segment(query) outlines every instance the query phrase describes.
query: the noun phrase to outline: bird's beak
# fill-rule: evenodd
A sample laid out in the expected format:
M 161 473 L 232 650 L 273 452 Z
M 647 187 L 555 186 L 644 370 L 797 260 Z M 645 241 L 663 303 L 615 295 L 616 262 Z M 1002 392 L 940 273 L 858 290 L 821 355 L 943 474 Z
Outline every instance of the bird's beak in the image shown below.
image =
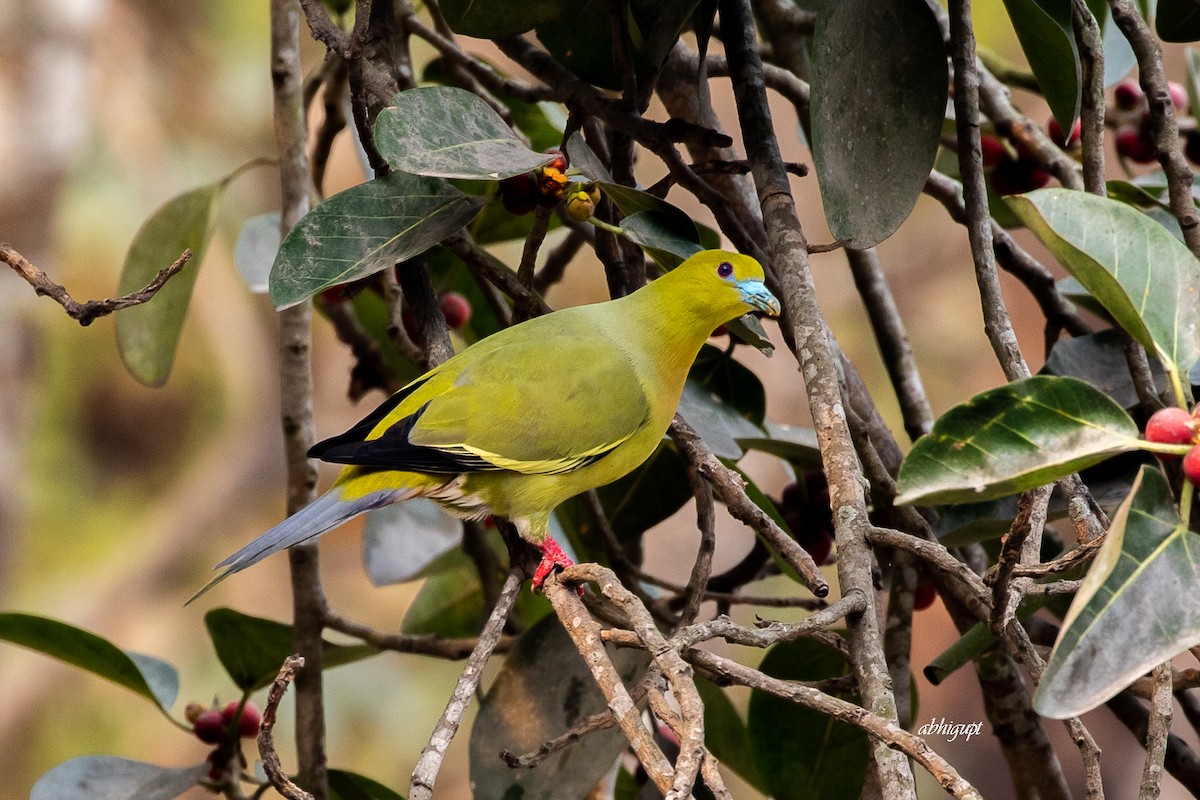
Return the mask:
M 777 298 L 768 290 L 763 281 L 759 280 L 744 280 L 737 283 L 743 300 L 754 308 L 771 317 L 777 317 L 781 311 L 781 307 Z

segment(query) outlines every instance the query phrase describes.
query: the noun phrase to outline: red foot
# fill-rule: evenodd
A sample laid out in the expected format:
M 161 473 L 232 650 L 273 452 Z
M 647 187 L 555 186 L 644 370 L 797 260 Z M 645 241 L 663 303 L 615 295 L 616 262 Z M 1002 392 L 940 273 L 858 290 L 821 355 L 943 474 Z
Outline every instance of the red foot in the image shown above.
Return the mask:
M 540 546 L 543 556 L 533 576 L 531 583 L 534 591 L 540 591 L 545 580 L 555 568 L 564 568 L 573 566 L 574 562 L 570 559 L 552 537 L 547 537 Z M 577 592 L 581 597 L 584 593 L 582 587 L 577 587 Z

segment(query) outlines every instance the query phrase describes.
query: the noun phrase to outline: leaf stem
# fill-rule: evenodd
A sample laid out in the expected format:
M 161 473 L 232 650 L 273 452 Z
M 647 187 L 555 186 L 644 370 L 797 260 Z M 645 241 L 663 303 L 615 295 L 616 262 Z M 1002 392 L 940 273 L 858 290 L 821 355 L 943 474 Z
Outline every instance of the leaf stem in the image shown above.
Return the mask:
M 1152 442 L 1140 439 L 1137 439 L 1132 441 L 1136 448 L 1145 451 L 1167 455 L 1179 456 L 1183 456 L 1191 449 L 1192 445 L 1182 445 Z
M 1179 511 L 1181 520 L 1184 525 L 1190 527 L 1191 510 L 1194 493 L 1194 489 L 1193 485 L 1190 481 L 1185 479 L 1182 483 L 1179 502 Z
M 623 229 L 605 222 L 593 215 L 586 220 L 596 227 L 609 233 L 618 236 L 625 237 L 626 233 Z
M 1177 366 L 1173 363 L 1163 360 L 1170 378 L 1177 405 L 1186 410 L 1189 410 L 1189 403 L 1190 395 L 1185 389 L 1180 376 Z

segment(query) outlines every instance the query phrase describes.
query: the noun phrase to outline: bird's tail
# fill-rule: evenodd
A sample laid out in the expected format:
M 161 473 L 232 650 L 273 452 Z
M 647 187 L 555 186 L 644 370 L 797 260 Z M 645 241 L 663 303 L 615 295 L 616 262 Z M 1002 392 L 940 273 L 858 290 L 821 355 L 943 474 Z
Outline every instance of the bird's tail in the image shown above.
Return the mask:
M 346 521 L 365 512 L 406 498 L 415 493 L 411 488 L 383 488 L 363 494 L 346 492 L 346 485 L 337 485 L 215 566 L 222 571 L 189 599 L 190 603 L 226 578 L 251 566 L 275 553 L 293 546 L 310 542 Z

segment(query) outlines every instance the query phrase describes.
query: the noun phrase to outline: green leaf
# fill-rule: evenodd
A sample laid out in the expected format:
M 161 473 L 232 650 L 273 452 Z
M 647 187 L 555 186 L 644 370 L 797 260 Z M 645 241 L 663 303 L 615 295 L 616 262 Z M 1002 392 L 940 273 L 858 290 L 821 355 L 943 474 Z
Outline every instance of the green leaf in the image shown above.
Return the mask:
M 673 269 L 693 254 L 703 251 L 695 224 L 688 218 L 685 225 L 677 216 L 665 214 L 659 211 L 640 211 L 620 219 L 619 227 L 625 232 L 627 238 L 644 248 L 664 269 Z
M 1192 42 L 1200 40 L 1200 7 L 1190 0 L 1159 0 L 1155 17 L 1155 29 L 1159 37 L 1166 42 Z
M 140 382 L 149 386 L 160 386 L 165 383 L 171 371 L 193 289 L 211 234 L 215 208 L 228 178 L 190 190 L 172 199 L 157 210 L 143 223 L 128 251 L 118 286 L 118 294 L 133 293 L 147 286 L 158 272 L 172 264 L 185 249 L 191 249 L 193 257 L 181 272 L 170 279 L 149 302 L 121 310 L 116 315 L 116 333 L 119 352 L 128 371 Z
M 235 247 L 234 256 L 238 272 L 250 291 L 257 294 L 266 294 L 269 290 L 269 276 L 281 243 L 281 212 L 275 211 L 253 217 L 245 222 L 239 234 Z
M 1101 704 L 1156 665 L 1200 642 L 1200 609 L 1194 601 L 1200 589 L 1200 557 L 1196 537 L 1180 519 L 1168 485 L 1157 467 L 1147 466 L 1140 471 L 1129 497 L 1113 517 L 1109 532 L 1069 610 L 1034 699 L 1034 708 L 1045 717 L 1062 718 L 1077 716 Z
M 635 539 L 679 510 L 693 496 L 682 460 L 670 444 L 664 440 L 647 461 L 637 469 L 620 479 L 597 490 L 600 500 L 619 539 L 626 541 Z
M 738 443 L 747 450 L 753 449 L 773 455 L 790 462 L 799 469 L 820 468 L 822 463 L 815 430 L 811 428 L 778 424 L 768 419 L 763 422 L 767 433 L 767 437 L 739 438 Z
M 718 685 L 700 676 L 696 676 L 695 684 L 704 705 L 705 744 L 719 761 L 764 794 L 770 790 L 758 773 L 749 744 L 746 725 L 729 698 Z
M 403 796 L 383 785 L 369 778 L 353 772 L 335 769 L 330 769 L 327 774 L 330 793 L 330 800 L 404 800 Z
M 486 605 L 476 564 L 460 549 L 446 554 L 431 570 L 409 607 L 401 624 L 401 632 L 410 635 L 424 635 L 429 634 L 453 638 L 477 637 L 492 608 Z M 530 627 L 553 610 L 542 594 L 535 595 L 527 585 L 518 596 L 511 620 L 520 630 Z M 506 555 L 504 546 L 498 535 L 493 533 L 487 539 L 503 565 Z
M 1160 225 L 1125 204 L 1085 192 L 1054 188 L 1008 198 L 1010 206 L 1067 270 L 1100 302 L 1118 324 L 1160 359 L 1171 374 L 1184 375 L 1200 358 L 1200 319 L 1195 311 L 1200 292 L 1200 264 L 1189 250 Z
M 251 692 L 269 685 L 277 675 L 284 660 L 294 652 L 292 626 L 272 620 L 252 616 L 227 608 L 216 608 L 205 614 L 205 624 L 219 660 L 235 684 L 244 691 Z M 323 661 L 326 669 L 360 660 L 375 655 L 381 651 L 366 645 L 338 645 L 325 641 L 323 651 Z
M 615 50 L 607 4 L 604 0 L 578 0 L 563 4 L 563 11 L 559 17 L 538 25 L 536 29 L 538 40 L 561 63 L 583 80 L 606 89 L 622 89 L 622 74 L 616 63 Z M 657 71 L 698 4 L 698 0 L 630 0 L 624 4 L 626 26 L 630 35 L 627 45 L 635 75 L 642 78 Z
M 937 420 L 931 432 L 920 438 L 902 463 L 898 478 L 897 504 L 933 504 L 968 503 L 1005 496 L 1049 483 L 1107 458 L 1138 447 L 1138 427 L 1121 406 L 1091 385 L 1070 377 L 1035 376 L 984 392 L 953 408 Z
M 748 733 L 756 768 L 776 800 L 857 800 L 862 790 L 870 752 L 870 743 L 864 731 L 808 708 L 760 690 L 751 693 L 748 716 Z M 814 640 L 799 640 L 776 645 L 769 650 L 759 668 L 768 675 L 785 680 L 814 681 L 846 675 L 849 669 L 845 659 L 833 649 Z
M 811 116 L 813 157 L 829 227 L 835 238 L 848 240 L 856 248 L 872 247 L 892 234 L 910 213 L 922 191 L 936 155 L 947 95 L 947 62 L 939 28 L 929 8 L 919 0 L 844 0 L 829 5 L 818 17 L 814 40 Z
M 73 759 L 58 765 L 42 776 L 32 788 L 29 800 L 77 800 L 83 796 L 91 800 L 172 800 L 186 792 L 207 776 L 209 765 L 205 764 L 184 768 L 171 769 L 113 756 L 88 756 Z
M 554 800 L 582 797 L 606 774 L 627 744 L 618 727 L 598 731 L 552 755 L 533 769 L 510 769 L 497 755 L 502 749 L 517 754 L 528 752 L 562 733 L 582 717 L 605 710 L 606 704 L 583 660 L 555 616 L 550 615 L 524 633 L 506 658 L 502 669 L 481 703 L 470 737 L 470 775 L 474 800 Z M 609 652 L 627 685 L 636 680 L 647 664 L 646 653 L 628 649 L 610 648 Z
M 1057 340 L 1042 370 L 1044 374 L 1076 377 L 1100 389 L 1126 409 L 1132 409 L 1140 403 L 1124 357 L 1123 346 L 1119 333 L 1112 329 L 1105 329 L 1092 334 Z M 1167 388 L 1163 371 L 1157 361 L 1151 361 L 1150 367 L 1156 383 L 1156 392 Z
M 705 345 L 698 355 L 688 377 L 710 391 L 754 424 L 756 428 L 764 423 L 766 408 L 766 394 L 761 382 L 756 374 L 729 354 L 711 345 Z M 745 436 L 751 436 L 750 429 L 745 429 Z
M 0 614 L 0 639 L 26 647 L 85 670 L 126 688 L 152 701 L 165 712 L 175 703 L 179 686 L 178 674 L 172 665 L 154 657 L 125 651 L 98 635 L 59 621 L 32 615 L 8 612 Z
M 480 210 L 480 202 L 438 179 L 397 172 L 358 185 L 325 200 L 306 215 L 284 239 L 271 272 L 270 288 L 273 304 L 280 309 L 295 305 L 324 289 L 361 278 L 418 255 L 468 224 Z
M 699 434 L 714 454 L 723 459 L 738 460 L 745 454 L 743 448 L 739 443 L 739 439 L 747 438 L 752 439 L 761 437 L 764 433 L 758 426 L 748 420 L 714 393 L 695 381 L 689 379 L 685 384 L 678 411 L 683 417 Z
M 473 93 L 450 85 L 412 88 L 398 94 L 392 104 L 381 111 L 375 123 L 375 140 L 380 152 L 392 166 L 403 172 L 434 177 L 467 179 L 498 180 L 531 171 L 552 161 L 555 155 L 534 152 L 516 137 L 511 129 L 489 105 Z
M 1031 69 L 1053 114 L 1064 131 L 1070 131 L 1079 113 L 1081 88 L 1081 67 L 1073 32 L 1071 0 L 1003 0 Z
M 529 0 L 515 4 L 509 0 L 442 0 L 440 5 L 446 21 L 455 33 L 478 38 L 495 39 L 523 34 L 540 24 L 552 21 L 562 13 L 565 4 L 560 0 Z

